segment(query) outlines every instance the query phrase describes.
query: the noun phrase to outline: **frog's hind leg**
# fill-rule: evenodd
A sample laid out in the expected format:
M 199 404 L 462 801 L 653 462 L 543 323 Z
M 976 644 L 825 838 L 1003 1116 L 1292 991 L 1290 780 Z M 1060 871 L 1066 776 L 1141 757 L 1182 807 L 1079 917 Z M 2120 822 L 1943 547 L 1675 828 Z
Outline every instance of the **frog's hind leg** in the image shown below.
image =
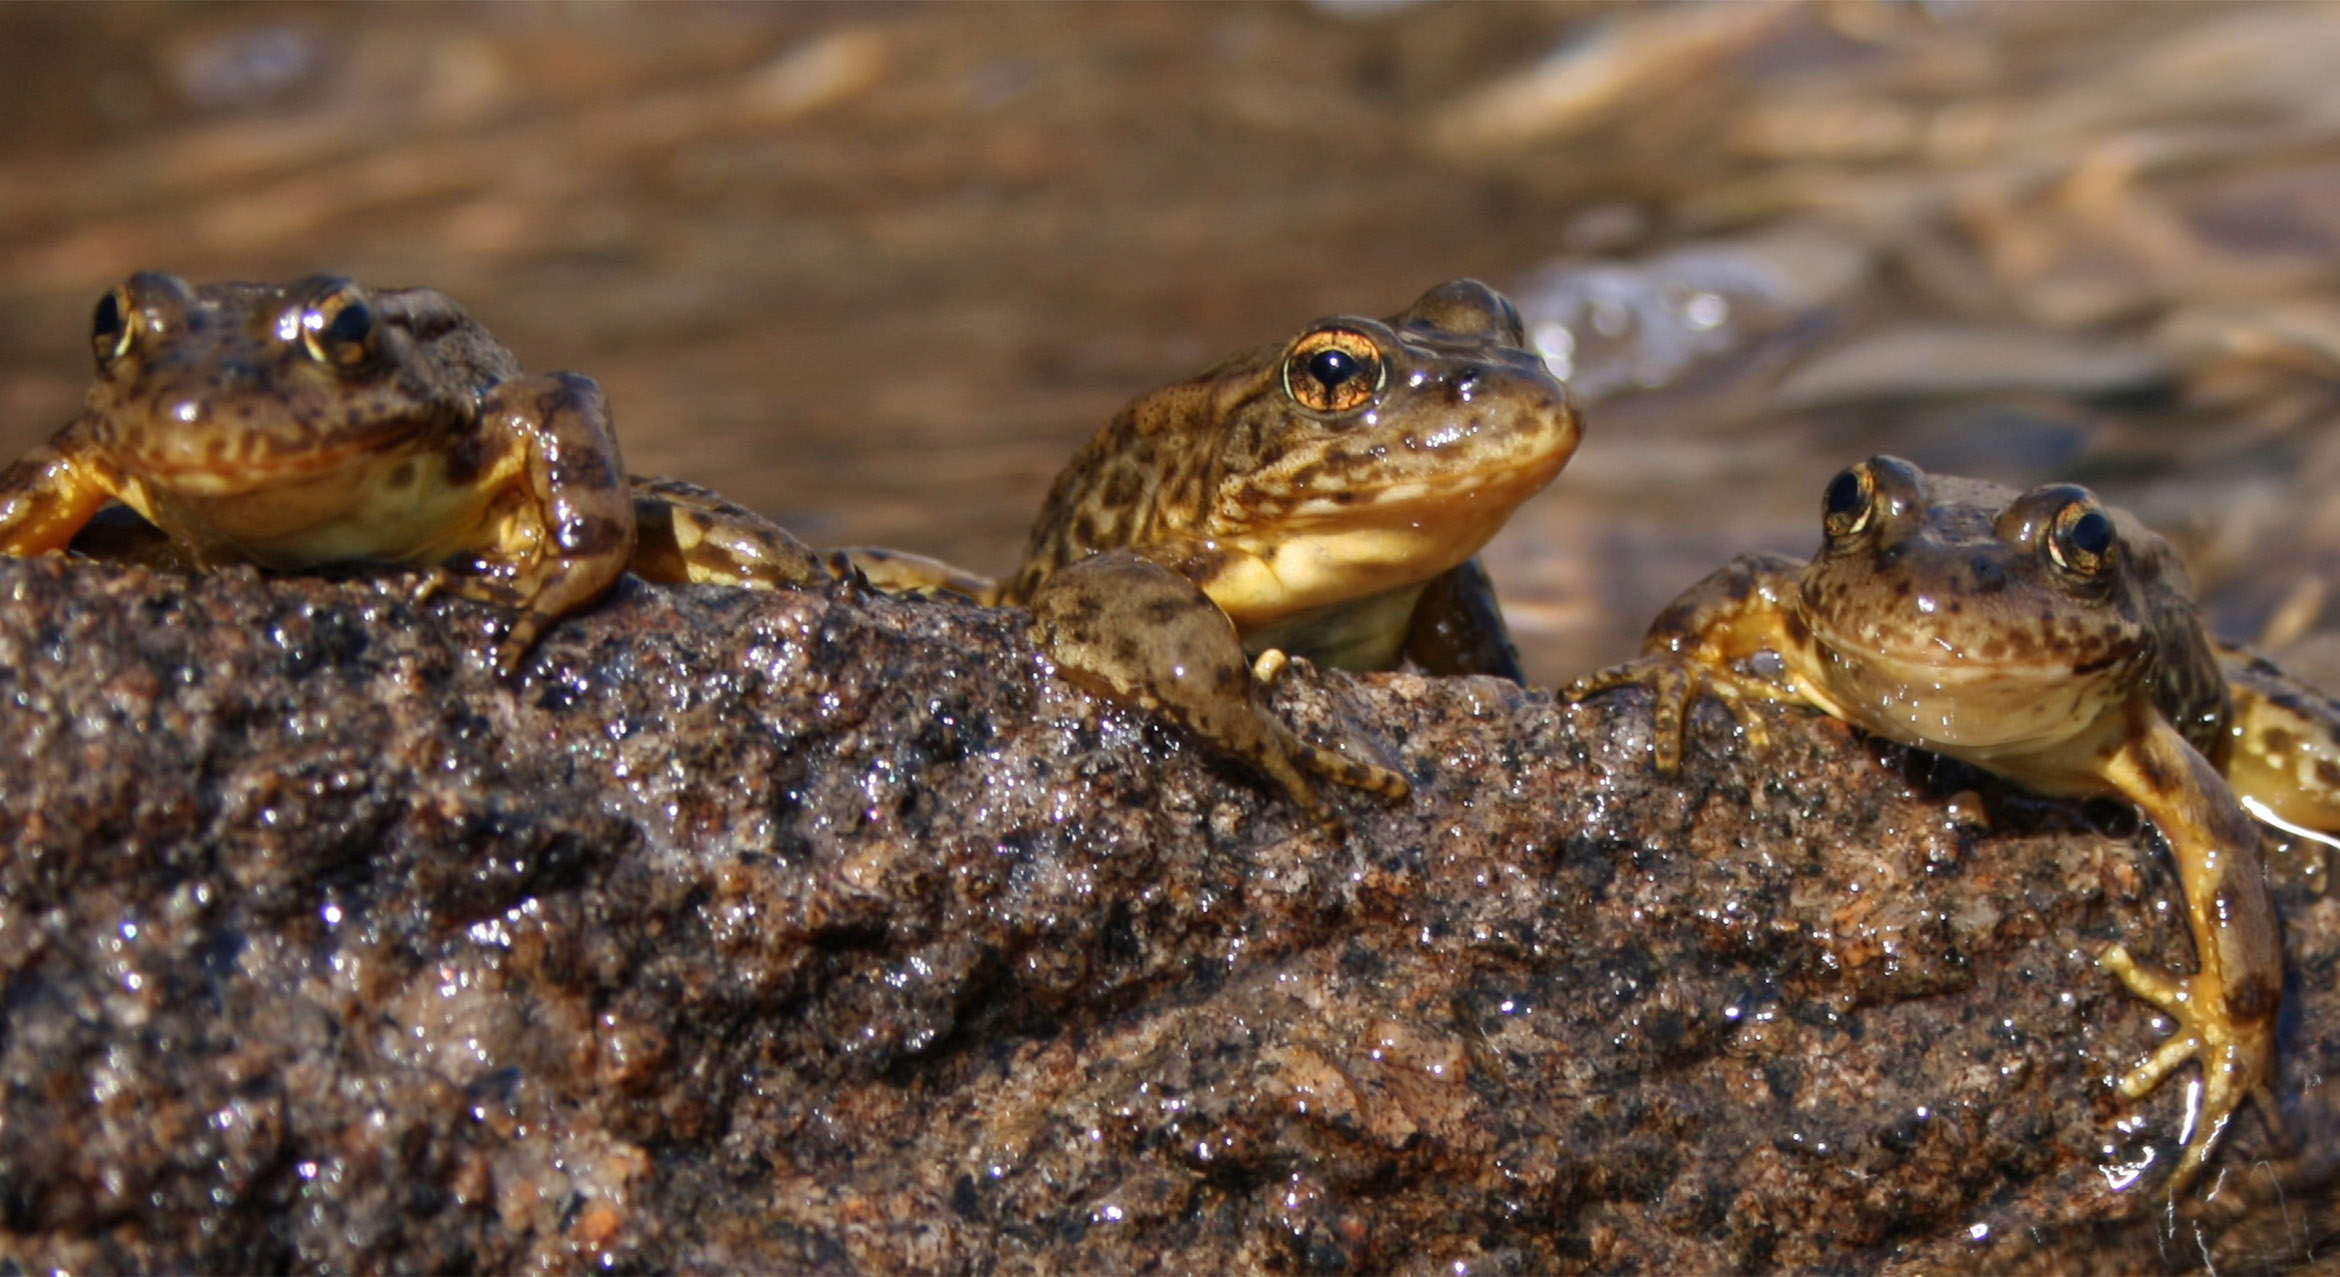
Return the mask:
M 119 484 L 84 441 L 78 421 L 58 433 L 49 443 L 35 448 L 0 473 L 0 555 L 25 556 L 62 552 L 97 512 L 116 496 Z
M 1435 675 L 1489 674 L 1525 684 L 1525 677 L 1487 573 L 1475 557 L 1429 581 L 1416 603 L 1403 646 L 1403 654 L 1425 672 Z
M 2233 709 L 2226 773 L 2229 785 L 2255 814 L 2296 832 L 2304 831 L 2329 845 L 2340 846 L 2340 702 L 2286 675 L 2270 663 L 2240 649 L 2221 645 L 2218 655 Z
M 709 583 L 760 589 L 775 589 L 822 583 L 830 578 L 818 555 L 784 528 L 706 488 L 671 478 L 634 476 L 631 481 L 637 533 L 629 568 L 645 580 L 661 584 Z
M 1227 615 L 1187 578 L 1123 549 L 1086 558 L 1051 575 L 1027 604 L 1034 618 L 1033 637 L 1068 679 L 1097 694 L 1169 718 L 1213 746 L 1251 763 L 1277 782 L 1298 806 L 1324 827 L 1338 828 L 1305 773 L 1393 798 L 1405 797 L 1409 783 L 1398 772 L 1302 741 L 1260 704 L 1260 684 Z M 1263 655 L 1262 672 L 1272 679 L 1283 662 Z
M 2117 944 L 2101 954 L 2100 963 L 2130 990 L 2177 1021 L 2178 1032 L 2122 1078 L 2121 1094 L 2142 1097 L 2189 1059 L 2201 1061 L 2203 1076 L 2201 1103 L 2168 1186 L 2179 1193 L 2195 1178 L 2244 1099 L 2256 1099 L 2273 1132 L 2283 1132 L 2272 1091 L 2277 1065 L 2275 1033 L 2283 980 L 2280 930 L 2262 870 L 2255 827 L 2213 766 L 2154 710 L 2126 725 L 2122 746 L 2106 761 L 2106 778 L 2143 809 L 2167 842 L 2180 875 L 2197 957 L 2197 972 L 2189 976 L 2147 967 Z
M 614 584 L 632 556 L 636 531 L 634 502 L 611 428 L 606 402 L 596 383 L 577 374 L 555 374 L 500 383 L 482 401 L 480 446 L 485 466 L 519 448 L 526 458 L 507 482 L 525 498 L 513 503 L 517 516 L 506 520 L 503 542 L 474 552 L 481 574 L 448 582 L 450 591 L 513 604 L 521 610 L 495 657 L 500 671 L 511 673 L 547 625 L 590 604 Z
M 932 557 L 872 546 L 848 546 L 828 551 L 831 564 L 840 575 L 856 574 L 871 587 L 889 594 L 930 596 L 946 593 L 990 607 L 1001 604 L 1001 583 Z

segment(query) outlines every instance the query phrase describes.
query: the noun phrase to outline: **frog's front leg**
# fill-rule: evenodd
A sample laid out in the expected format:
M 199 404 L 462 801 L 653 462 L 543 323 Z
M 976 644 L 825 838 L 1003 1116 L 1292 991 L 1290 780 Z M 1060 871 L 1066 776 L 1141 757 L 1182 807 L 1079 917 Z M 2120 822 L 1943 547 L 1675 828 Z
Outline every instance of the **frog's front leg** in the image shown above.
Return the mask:
M 2157 711 L 2140 705 L 2124 731 L 2125 742 L 2108 763 L 2105 776 L 2159 828 L 2178 867 L 2197 956 L 2197 973 L 2186 976 L 2142 965 L 2117 943 L 2099 959 L 2131 991 L 2177 1020 L 2178 1032 L 2122 1079 L 2120 1092 L 2134 1098 L 2148 1093 L 2188 1059 L 2199 1059 L 2204 1073 L 2201 1104 L 2168 1185 L 2173 1195 L 2190 1184 L 2245 1097 L 2257 1099 L 2271 1127 L 2281 1128 L 2271 1089 L 2276 1070 L 2275 1033 L 2282 991 L 2282 952 L 2279 928 L 2260 860 L 2256 828 L 2217 772 Z
M 1582 676 L 1561 691 L 1565 699 L 1577 703 L 1606 690 L 1629 685 L 1647 685 L 1653 692 L 1652 749 L 1656 771 L 1669 776 L 1678 773 L 1689 711 L 1700 694 L 1712 694 L 1731 711 L 1752 750 L 1768 749 L 1768 733 L 1751 706 L 1758 701 L 1812 706 L 1818 704 L 1793 676 L 1794 661 L 1790 659 L 1788 681 L 1778 682 L 1739 672 L 1736 664 L 1766 649 L 1791 659 L 1805 638 L 1792 601 L 1804 564 L 1782 555 L 1756 554 L 1741 557 L 1691 586 L 1652 621 L 1638 658 Z
M 503 520 L 491 545 L 471 549 L 479 573 L 447 582 L 451 591 L 521 609 L 496 657 L 499 670 L 511 673 L 547 625 L 597 599 L 623 573 L 633 552 L 636 530 L 634 503 L 601 391 L 593 381 L 577 374 L 554 374 L 502 382 L 485 395 L 480 411 L 478 447 L 481 467 L 493 470 L 495 458 L 520 449 L 526 459 L 510 478 L 513 515 Z
M 1434 675 L 1489 674 L 1523 684 L 1526 679 L 1487 574 L 1475 557 L 1429 581 L 1414 608 L 1402 650 L 1405 656 L 1424 671 Z
M 86 441 L 80 421 L 61 430 L 48 444 L 33 449 L 0 473 L 0 554 L 19 557 L 62 552 L 87 522 L 119 492 L 119 482 Z
M 1315 821 L 1331 825 L 1327 811 L 1303 772 L 1396 799 L 1409 793 L 1408 781 L 1398 773 L 1301 740 L 1260 703 L 1260 687 L 1231 620 L 1188 578 L 1124 549 L 1086 558 L 1049 576 L 1029 600 L 1034 639 L 1068 679 L 1097 694 L 1170 718 L 1208 743 L 1253 764 L 1276 781 Z M 1262 657 L 1262 671 L 1271 678 L 1281 664 L 1278 653 Z
M 775 589 L 821 583 L 830 578 L 818 555 L 784 528 L 706 488 L 671 478 L 634 476 L 631 481 L 637 533 L 629 568 L 645 580 L 661 584 L 709 583 L 760 589 Z

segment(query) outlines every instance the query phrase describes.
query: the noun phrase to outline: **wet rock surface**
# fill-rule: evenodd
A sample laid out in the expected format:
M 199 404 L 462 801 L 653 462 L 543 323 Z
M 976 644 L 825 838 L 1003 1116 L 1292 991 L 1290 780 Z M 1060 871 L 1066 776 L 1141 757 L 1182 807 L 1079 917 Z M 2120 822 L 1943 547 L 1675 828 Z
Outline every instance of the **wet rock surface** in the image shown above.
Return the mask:
M 2175 1151 L 2185 1087 L 2124 1102 L 2108 1081 L 2159 1040 L 2151 1012 L 2092 966 L 2107 942 L 2181 965 L 2192 959 L 2170 865 L 2125 811 L 2051 802 L 1806 716 L 1779 717 L 1770 754 L 1750 757 L 1713 706 L 1699 711 L 1684 779 L 1652 778 L 1637 693 L 1573 708 L 1494 680 L 1297 675 L 1278 694 L 1298 724 L 1361 723 L 1400 757 L 1418 792 L 1405 806 L 1339 795 L 1346 841 L 1307 825 L 1259 780 L 1051 677 L 1010 613 L 861 595 L 623 587 L 599 612 L 556 626 L 514 681 L 488 669 L 499 613 L 454 599 L 413 604 L 394 582 L 173 576 L 58 560 L 0 563 L 0 1255 L 22 1268 L 1515 1271 L 2263 1267 L 2304 1263 L 2336 1222 L 2329 1161 L 2286 1161 L 2256 1114 L 2229 1131 L 2206 1196 L 2169 1215 L 2149 1185 Z M 2335 925 L 2322 861 L 2295 849 L 2275 856 L 2290 955 L 2283 1106 L 2300 1147 L 2329 1149 Z

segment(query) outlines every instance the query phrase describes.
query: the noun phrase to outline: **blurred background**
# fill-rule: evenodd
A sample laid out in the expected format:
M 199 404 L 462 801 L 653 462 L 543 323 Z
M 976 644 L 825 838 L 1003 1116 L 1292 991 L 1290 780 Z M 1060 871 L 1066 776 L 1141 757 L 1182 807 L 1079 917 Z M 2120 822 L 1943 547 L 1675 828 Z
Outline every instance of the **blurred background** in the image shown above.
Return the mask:
M 582 370 L 610 390 L 630 465 L 711 484 L 818 542 L 877 542 L 1005 572 L 1055 469 L 1129 397 L 1333 312 L 1390 314 L 1437 280 L 1474 274 L 1510 291 L 1589 411 L 1583 450 L 1486 555 L 1535 678 L 1549 683 L 1624 654 L 1667 598 L 1737 552 L 1813 548 L 1820 489 L 1842 465 L 1878 450 L 2017 485 L 2073 478 L 2136 510 L 2186 549 L 2222 632 L 2275 645 L 2310 675 L 2340 686 L 2328 585 L 2340 560 L 2340 8 L 2286 4 L 1803 3 L 1453 6 L 1329 1 L 1269 6 L 867 4 L 15 5 L 0 8 L 0 449 L 12 455 L 71 418 L 89 381 L 89 309 L 132 270 L 276 281 L 322 271 L 450 291 L 536 370 Z

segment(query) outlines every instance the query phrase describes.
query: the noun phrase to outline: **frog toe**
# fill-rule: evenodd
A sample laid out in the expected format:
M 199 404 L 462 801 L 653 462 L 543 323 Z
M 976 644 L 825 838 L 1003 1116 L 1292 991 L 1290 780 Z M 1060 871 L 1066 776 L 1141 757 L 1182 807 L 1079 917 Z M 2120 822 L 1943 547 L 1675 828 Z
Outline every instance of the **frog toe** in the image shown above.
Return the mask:
M 497 647 L 494 660 L 498 676 L 509 679 L 516 674 L 522 662 L 553 618 L 530 612 L 523 612 L 513 623 L 504 639 Z
M 2124 1097 L 2139 1098 L 2153 1091 L 2188 1061 L 2199 1061 L 2202 1071 L 2200 1093 L 2186 1126 L 2183 1151 L 2166 1187 L 2175 1195 L 2191 1184 L 2245 1100 L 2256 1099 L 2272 1133 L 2280 1137 L 2282 1130 L 2272 1092 L 2275 1057 L 2272 1020 L 2247 1020 L 2234 1015 L 2215 976 L 2180 977 L 2139 963 L 2119 944 L 2107 949 L 2098 961 L 2133 994 L 2157 1007 L 2177 1022 L 2176 1032 L 2124 1075 L 2116 1088 Z
M 1393 801 L 1406 799 L 1411 794 L 1411 783 L 1403 774 L 1389 767 L 1356 760 L 1335 751 L 1300 741 L 1299 758 L 1308 770 L 1325 779 L 1349 788 L 1361 790 Z

